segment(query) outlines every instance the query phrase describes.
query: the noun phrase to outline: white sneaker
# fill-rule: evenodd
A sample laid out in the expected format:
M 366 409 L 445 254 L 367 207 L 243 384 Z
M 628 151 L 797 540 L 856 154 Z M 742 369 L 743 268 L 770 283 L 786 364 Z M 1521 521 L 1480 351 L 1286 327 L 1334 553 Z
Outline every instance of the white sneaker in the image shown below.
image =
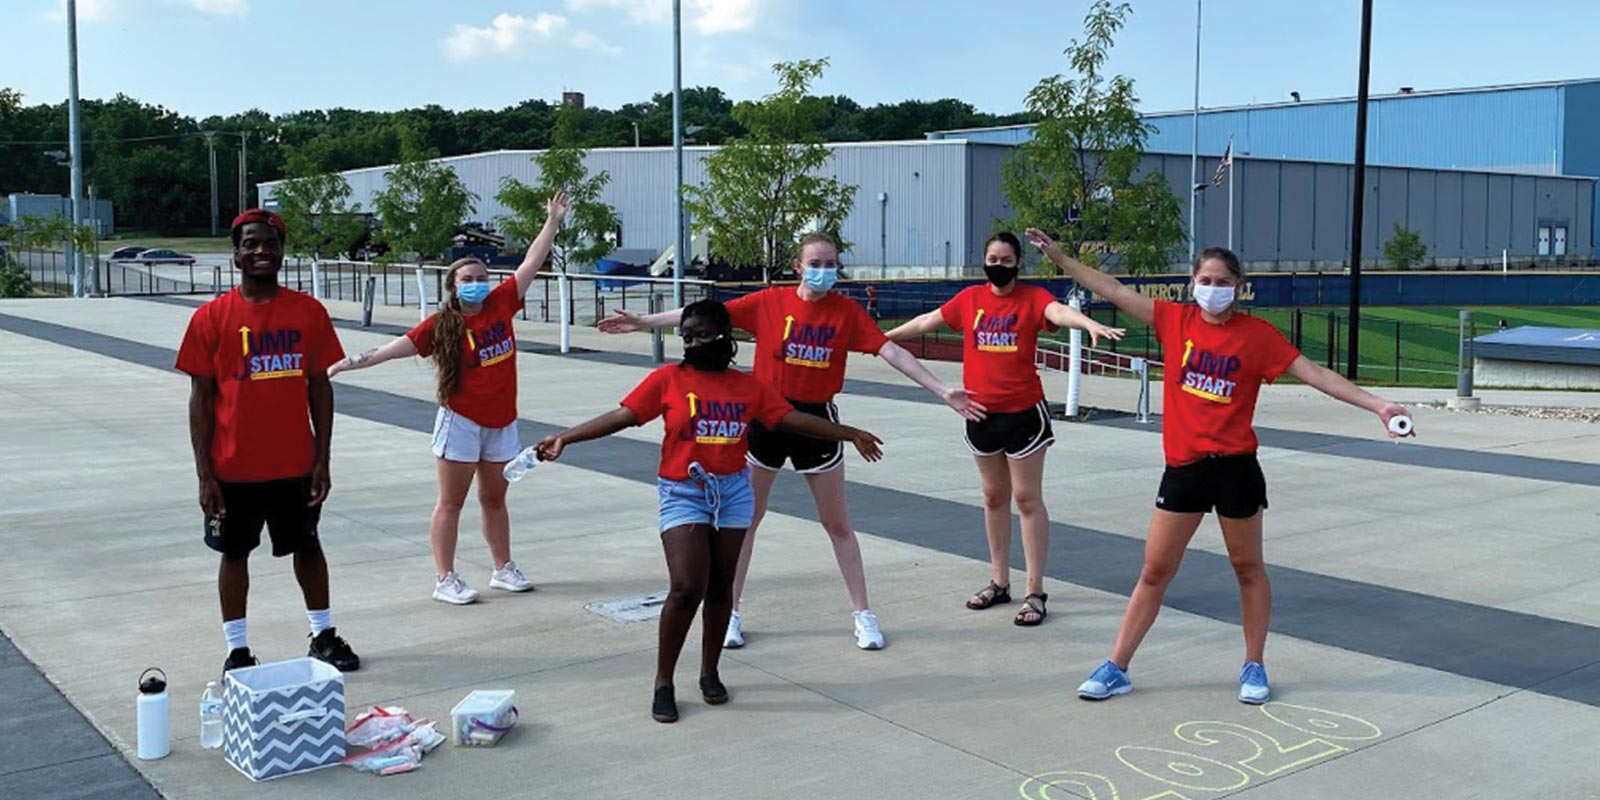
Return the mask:
M 476 602 L 479 598 L 479 593 L 466 584 L 456 572 L 452 571 L 440 578 L 432 595 L 433 599 L 450 604 L 465 605 Z
M 510 592 L 524 592 L 533 591 L 535 587 L 513 561 L 508 561 L 504 566 L 494 571 L 489 583 L 490 587 Z
M 742 633 L 740 612 L 734 610 L 731 614 L 729 623 L 725 637 L 724 647 L 733 649 L 742 648 L 745 644 L 745 640 Z
M 884 648 L 884 638 L 879 628 L 876 616 L 870 609 L 862 611 L 854 612 L 854 628 L 858 648 L 865 650 L 878 650 Z

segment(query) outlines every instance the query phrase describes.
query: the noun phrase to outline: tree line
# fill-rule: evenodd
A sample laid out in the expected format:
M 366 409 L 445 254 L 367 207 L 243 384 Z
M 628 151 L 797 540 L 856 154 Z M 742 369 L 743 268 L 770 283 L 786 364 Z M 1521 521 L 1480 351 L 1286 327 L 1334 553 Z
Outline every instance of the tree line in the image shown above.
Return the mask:
M 216 133 L 219 211 L 224 224 L 239 210 L 237 183 L 240 137 L 246 136 L 247 186 L 288 177 L 398 163 L 411 151 L 449 156 L 504 149 L 545 149 L 555 144 L 559 105 L 536 99 L 498 110 L 450 110 L 434 105 L 388 113 L 337 108 L 272 115 L 258 110 L 200 118 L 119 94 L 111 99 L 81 101 L 86 184 L 94 186 L 98 197 L 113 200 L 119 226 L 176 235 L 209 231 L 210 185 L 206 131 Z M 69 172 L 51 152 L 67 150 L 68 116 L 65 103 L 29 105 L 19 93 L 0 86 L 0 193 L 69 194 Z M 915 100 L 864 107 L 846 96 L 820 96 L 817 135 L 830 142 L 922 138 L 929 130 L 1027 122 L 1029 114 L 989 115 L 958 99 Z M 583 108 L 566 120 L 568 144 L 584 148 L 633 146 L 636 138 L 641 146 L 671 145 L 672 95 L 658 92 L 649 101 L 626 104 L 616 109 Z M 684 89 L 684 125 L 698 126 L 693 143 L 720 145 L 751 134 L 734 112 L 736 104 L 715 86 Z M 258 200 L 250 187 L 248 203 Z

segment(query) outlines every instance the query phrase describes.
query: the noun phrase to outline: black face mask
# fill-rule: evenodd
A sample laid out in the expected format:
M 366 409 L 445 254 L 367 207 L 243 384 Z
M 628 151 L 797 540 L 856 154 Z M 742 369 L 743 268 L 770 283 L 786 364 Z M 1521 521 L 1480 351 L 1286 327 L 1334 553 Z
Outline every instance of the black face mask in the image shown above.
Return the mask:
M 990 283 L 999 288 L 1004 288 L 1015 281 L 1019 273 L 1019 268 L 993 265 L 984 265 L 984 271 Z
M 725 371 L 731 363 L 737 351 L 737 342 L 730 336 L 725 335 L 713 341 L 686 347 L 684 351 L 684 363 L 697 370 L 708 372 L 718 372 Z

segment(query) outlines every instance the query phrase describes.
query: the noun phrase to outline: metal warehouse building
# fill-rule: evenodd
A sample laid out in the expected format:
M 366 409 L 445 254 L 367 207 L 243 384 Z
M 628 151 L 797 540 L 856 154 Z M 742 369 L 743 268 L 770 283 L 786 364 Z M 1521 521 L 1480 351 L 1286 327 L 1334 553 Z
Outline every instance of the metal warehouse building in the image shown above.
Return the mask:
M 1596 184 L 1600 161 L 1600 122 L 1600 80 L 1391 95 L 1372 99 L 1363 260 L 1377 261 L 1395 223 L 1419 231 L 1435 266 L 1499 262 L 1505 253 L 1516 265 L 1593 260 L 1595 252 Z M 1343 99 L 1201 111 L 1202 180 L 1209 181 L 1231 136 L 1235 145 L 1234 181 L 1200 192 L 1196 212 L 1201 245 L 1229 242 L 1227 193 L 1234 192 L 1233 243 L 1252 270 L 1340 269 L 1347 262 L 1353 180 L 1354 100 Z M 861 276 L 947 276 L 976 273 L 984 240 L 1012 212 L 1001 191 L 1001 167 L 1016 145 L 1032 135 L 1028 126 L 933 132 L 927 140 L 833 144 L 823 173 L 859 188 L 842 233 L 852 246 L 844 259 Z M 673 165 L 671 148 L 592 149 L 586 161 L 591 174 L 605 170 L 611 179 L 601 198 L 619 211 L 622 248 L 660 252 L 673 241 Z M 500 151 L 441 159 L 478 198 L 473 220 L 491 222 L 506 211 L 493 199 L 503 178 L 536 181 L 535 151 Z M 1147 116 L 1156 127 L 1140 170 L 1160 172 L 1180 199 L 1188 191 L 1190 118 L 1187 112 Z M 390 166 L 343 172 L 353 189 L 351 201 L 369 210 Z M 706 178 L 702 161 L 715 147 L 685 147 L 685 181 L 696 185 Z M 276 182 L 259 185 L 261 201 L 270 206 Z
M 872 274 L 872 267 L 887 268 L 888 275 L 960 275 L 966 265 L 980 264 L 983 243 L 992 231 L 994 220 L 1009 213 L 1002 204 L 999 182 L 1000 166 L 1011 147 L 953 140 L 937 142 L 917 140 L 904 142 L 843 143 L 829 145 L 832 155 L 821 173 L 857 187 L 854 212 L 847 218 L 842 234 L 853 245 L 844 260 L 860 274 Z M 671 147 L 591 149 L 585 163 L 592 175 L 605 170 L 611 178 L 600 199 L 616 208 L 621 223 L 620 247 L 662 251 L 674 242 L 674 173 Z M 504 177 L 512 177 L 529 184 L 537 181 L 539 172 L 532 158 L 538 151 L 499 151 L 437 160 L 454 171 L 478 198 L 472 219 L 489 223 L 507 212 L 494 198 Z M 388 166 L 342 172 L 352 188 L 350 202 L 370 210 L 373 195 L 384 186 Z M 685 147 L 685 183 L 693 185 L 705 181 L 704 159 L 715 147 Z M 271 205 L 276 182 L 259 184 L 259 195 L 264 205 Z
M 1372 243 L 1374 229 L 1387 233 L 1393 219 L 1423 232 L 1431 253 L 1446 263 L 1455 258 L 1499 257 L 1501 247 L 1520 257 L 1556 256 L 1563 246 L 1569 256 L 1594 258 L 1595 186 L 1572 185 L 1571 178 L 1600 176 L 1600 78 L 1374 96 L 1370 99 L 1367 128 L 1369 166 L 1434 169 L 1434 203 L 1421 200 L 1428 188 L 1408 181 L 1406 195 L 1418 200 L 1399 207 L 1398 172 L 1384 168 L 1370 171 L 1367 208 L 1380 219 L 1369 223 L 1364 241 Z M 1236 215 L 1261 220 L 1273 213 L 1259 207 L 1304 194 L 1299 178 L 1273 192 L 1274 168 L 1251 169 L 1261 159 L 1348 164 L 1353 160 L 1356 105 L 1354 97 L 1200 110 L 1199 153 L 1219 157 L 1231 139 L 1243 163 Z M 1188 155 L 1194 130 L 1190 111 L 1146 114 L 1155 131 L 1146 144 L 1149 152 Z M 1016 144 L 1031 138 L 1031 125 L 935 132 L 929 138 Z M 1226 239 L 1225 223 L 1216 223 L 1215 206 L 1227 204 L 1220 191 L 1202 193 L 1199 212 L 1206 216 L 1203 241 Z M 1263 236 L 1251 237 L 1248 231 L 1234 231 L 1244 256 L 1253 261 L 1265 260 Z M 1587 188 L 1589 200 L 1581 205 L 1568 203 L 1566 193 Z M 1217 162 L 1212 158 L 1203 175 L 1208 179 Z M 1459 203 L 1463 210 L 1459 218 L 1448 212 Z M 1363 258 L 1378 256 L 1376 242 Z M 1299 253 L 1284 252 L 1281 257 L 1297 260 Z M 1475 227 L 1485 230 L 1480 246 Z M 1327 252 L 1319 241 L 1316 258 Z

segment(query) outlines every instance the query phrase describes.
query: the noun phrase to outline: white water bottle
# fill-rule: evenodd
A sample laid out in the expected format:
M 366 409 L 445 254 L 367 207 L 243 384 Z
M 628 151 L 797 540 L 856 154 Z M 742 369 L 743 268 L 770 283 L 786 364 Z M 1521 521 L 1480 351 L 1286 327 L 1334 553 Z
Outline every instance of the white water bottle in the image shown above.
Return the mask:
M 518 453 L 514 459 L 507 463 L 503 470 L 503 475 L 508 482 L 517 482 L 538 465 L 539 461 L 536 446 L 529 446 Z
M 170 739 L 168 697 L 166 692 L 167 682 L 164 672 L 156 668 L 150 668 L 141 674 L 138 685 L 139 691 L 136 707 L 137 729 L 137 756 L 144 761 L 163 758 L 170 753 Z
M 200 717 L 200 739 L 203 749 L 219 749 L 223 743 L 223 722 L 224 702 L 216 681 L 212 681 L 208 683 L 199 705 Z

